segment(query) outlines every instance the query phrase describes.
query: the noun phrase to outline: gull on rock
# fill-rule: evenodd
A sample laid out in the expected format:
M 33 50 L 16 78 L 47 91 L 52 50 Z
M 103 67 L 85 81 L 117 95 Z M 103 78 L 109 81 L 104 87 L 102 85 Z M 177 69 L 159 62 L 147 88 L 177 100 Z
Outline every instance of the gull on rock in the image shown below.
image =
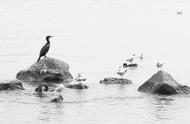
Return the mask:
M 84 78 L 81 73 L 78 73 L 76 79 L 75 77 L 75 81 L 80 83 L 80 82 L 88 80 L 86 79 L 88 78 Z
M 156 67 L 159 69 L 157 70 L 162 70 L 162 68 L 164 64 L 164 63 L 157 62 Z

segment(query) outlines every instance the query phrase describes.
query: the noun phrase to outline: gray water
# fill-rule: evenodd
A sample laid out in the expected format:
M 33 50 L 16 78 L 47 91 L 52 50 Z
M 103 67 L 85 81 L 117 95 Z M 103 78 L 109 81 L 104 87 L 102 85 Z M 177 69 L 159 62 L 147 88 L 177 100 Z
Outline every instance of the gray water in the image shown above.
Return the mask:
M 54 35 L 51 41 L 51 48 L 47 56 L 61 59 L 70 65 L 70 71 L 74 77 L 79 72 L 81 72 L 89 79 L 84 83 L 90 87 L 86 90 L 79 90 L 65 89 L 62 94 L 64 98 L 64 103 L 49 103 L 49 96 L 40 97 L 34 93 L 34 89 L 38 86 L 36 84 L 22 83 L 26 90 L 22 91 L 0 91 L 0 123 L 5 124 L 42 124 L 40 123 L 55 124 L 61 123 L 68 124 L 103 124 L 107 123 L 112 124 L 124 123 L 135 124 L 161 124 L 165 123 L 170 124 L 187 124 L 190 120 L 188 114 L 190 110 L 190 95 L 161 96 L 146 94 L 137 91 L 138 87 L 157 71 L 155 64 L 158 61 L 166 63 L 163 69 L 171 74 L 179 83 L 189 85 L 189 78 L 190 61 L 189 56 L 190 24 L 190 11 L 189 7 L 190 3 L 188 0 L 148 0 L 144 1 L 140 0 L 56 0 L 40 0 L 36 1 L 26 0 L 1 0 L 0 3 L 0 66 L 0 81 L 15 79 L 16 72 L 31 65 L 37 60 L 40 49 L 45 42 L 45 35 Z M 134 53 L 139 54 L 143 52 L 145 55 L 144 61 L 138 63 L 141 65 L 136 69 L 130 69 L 124 77 L 132 80 L 133 84 L 124 86 L 116 85 L 102 85 L 98 83 L 101 79 L 112 76 L 117 77 L 116 72 L 119 65 Z M 184 15 L 177 15 L 177 10 L 182 10 Z

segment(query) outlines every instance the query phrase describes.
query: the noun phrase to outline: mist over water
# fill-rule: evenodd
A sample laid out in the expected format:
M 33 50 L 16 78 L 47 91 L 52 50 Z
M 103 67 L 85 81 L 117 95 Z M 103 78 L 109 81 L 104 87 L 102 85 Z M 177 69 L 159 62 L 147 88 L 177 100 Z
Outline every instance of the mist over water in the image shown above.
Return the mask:
M 24 83 L 25 91 L 4 92 L 0 92 L 0 112 L 1 117 L 0 122 L 8 124 L 41 123 L 55 124 L 56 123 L 79 123 L 87 124 L 108 123 L 115 124 L 120 123 L 141 124 L 154 123 L 158 124 L 167 123 L 167 124 L 174 123 L 186 124 L 190 121 L 187 116 L 190 108 L 190 104 L 189 96 L 158 96 L 137 92 L 138 87 L 154 74 L 157 70 L 155 66 L 156 62 L 164 62 L 165 64 L 163 69 L 171 74 L 179 83 L 189 85 L 189 78 L 190 61 L 189 56 L 190 24 L 190 11 L 189 7 L 190 3 L 188 0 L 148 0 L 144 1 L 140 0 L 75 0 L 40 0 L 38 1 L 24 0 L 17 1 L 13 0 L 0 0 L 0 15 L 1 19 L 0 24 L 0 80 L 7 80 L 15 79 L 16 73 L 20 70 L 30 66 L 37 60 L 41 48 L 45 43 L 46 34 L 55 36 L 51 40 L 51 47 L 47 56 L 61 59 L 69 64 L 72 75 L 76 76 L 77 72 L 81 72 L 89 79 L 84 83 L 89 86 L 89 89 L 80 91 L 67 89 L 63 92 L 64 102 L 60 104 L 53 104 L 49 102 L 47 97 L 41 98 L 34 94 L 35 84 Z M 114 85 L 110 86 L 100 85 L 98 82 L 105 77 L 116 76 L 116 72 L 119 65 L 134 53 L 138 55 L 144 53 L 145 57 L 137 69 L 128 71 L 125 77 L 133 81 L 133 85 L 121 86 Z M 182 10 L 184 15 L 177 15 L 177 10 Z

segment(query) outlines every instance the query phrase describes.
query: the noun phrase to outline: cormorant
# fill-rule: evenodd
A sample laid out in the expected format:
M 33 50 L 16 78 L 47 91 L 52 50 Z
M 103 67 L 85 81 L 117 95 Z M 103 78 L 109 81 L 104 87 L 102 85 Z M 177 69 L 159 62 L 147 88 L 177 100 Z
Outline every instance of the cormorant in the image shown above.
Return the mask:
M 48 52 L 50 47 L 50 43 L 49 39 L 54 36 L 49 36 L 49 34 L 46 38 L 47 42 L 41 49 L 38 60 L 37 59 L 37 63 L 41 58 L 43 56 L 47 57 L 46 56 L 47 52 Z

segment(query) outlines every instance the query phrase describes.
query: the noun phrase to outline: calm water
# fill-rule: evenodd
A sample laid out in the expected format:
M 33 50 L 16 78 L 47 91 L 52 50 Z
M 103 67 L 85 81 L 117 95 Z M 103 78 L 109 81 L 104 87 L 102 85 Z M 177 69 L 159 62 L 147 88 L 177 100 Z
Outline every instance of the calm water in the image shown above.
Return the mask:
M 175 123 L 186 124 L 190 121 L 188 114 L 190 110 L 190 96 L 183 96 L 179 95 L 173 96 L 159 96 L 141 93 L 137 91 L 138 87 L 157 71 L 155 67 L 155 62 L 160 61 L 165 63 L 164 70 L 172 74 L 174 78 L 182 84 L 189 84 L 189 78 L 190 61 L 189 56 L 190 24 L 190 11 L 189 7 L 190 3 L 188 0 L 148 0 L 144 1 L 140 0 L 67 0 L 40 0 L 36 1 L 26 0 L 1 0 L 0 3 L 0 44 L 0 80 L 8 80 L 15 79 L 16 72 L 31 65 L 37 60 L 40 49 L 45 42 L 45 36 L 50 34 L 55 36 L 51 41 L 51 48 L 47 56 L 49 56 L 61 59 L 69 64 L 71 73 L 75 76 L 77 72 L 81 72 L 89 79 L 84 83 L 90 87 L 88 90 L 77 90 L 65 89 L 62 93 L 64 97 L 64 102 L 59 104 L 49 103 L 49 96 L 40 97 L 33 92 L 37 85 L 25 83 L 23 84 L 26 90 L 9 92 L 5 91 L 0 92 L 0 123 L 5 124 L 39 124 L 43 123 L 52 124 L 64 123 L 65 124 L 103 124 L 107 123 L 112 124 L 124 123 L 135 124 L 173 124 Z M 140 67 L 136 69 L 130 69 L 125 77 L 133 81 L 132 85 L 121 86 L 117 85 L 107 86 L 97 83 L 105 77 L 116 76 L 117 67 L 129 56 L 135 53 L 139 55 L 142 51 L 145 55 L 144 62 L 140 62 Z M 183 10 L 183 15 L 177 15 L 177 10 Z

